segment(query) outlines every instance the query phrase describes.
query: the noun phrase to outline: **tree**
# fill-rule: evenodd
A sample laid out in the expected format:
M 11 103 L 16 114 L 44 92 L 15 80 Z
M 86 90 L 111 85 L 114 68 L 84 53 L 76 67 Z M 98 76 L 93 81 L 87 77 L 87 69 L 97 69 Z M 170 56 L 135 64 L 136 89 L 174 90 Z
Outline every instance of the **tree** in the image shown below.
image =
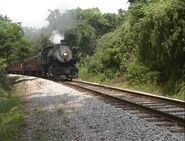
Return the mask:
M 89 55 L 92 55 L 94 48 L 96 36 L 95 33 L 95 29 L 91 26 L 86 23 L 86 22 L 82 22 L 78 24 L 75 27 L 70 30 L 69 29 L 67 33 L 66 31 L 65 38 L 69 44 L 70 43 L 72 46 L 76 46 L 78 50 L 78 55 L 79 59 L 81 57 L 85 57 Z
M 96 35 L 99 36 L 99 37 L 108 32 L 112 30 L 108 28 L 110 28 L 110 24 L 108 22 L 108 18 L 106 19 L 105 17 L 107 16 L 104 17 L 98 8 L 90 8 L 92 9 L 81 10 L 80 15 L 81 18 L 79 19 L 82 21 L 84 21 L 90 25 L 95 29 L 96 29 Z
M 50 13 L 46 19 L 49 23 L 48 28 L 47 26 L 48 31 L 52 32 L 54 30 L 59 31 L 60 34 L 64 34 L 66 30 L 68 30 L 72 28 L 77 22 L 78 24 L 79 17 L 80 19 L 79 13 L 80 15 L 80 9 L 78 8 L 76 9 L 67 10 L 63 13 L 60 13 L 59 9 L 56 9 L 52 11 L 53 10 L 49 10 Z
M 24 37 L 23 31 L 20 24 L 18 23 L 14 23 L 7 17 L 0 16 L 0 83 L 0 89 L 2 92 L 2 88 L 6 90 L 10 90 L 11 88 L 11 86 L 8 78 L 7 77 L 7 71 L 6 69 L 9 64 L 13 63 L 20 62 L 24 59 L 29 56 L 30 52 L 30 45 L 26 39 Z
M 0 20 L 0 54 L 1 58 L 6 59 L 7 61 L 7 63 L 18 61 L 19 61 L 27 56 L 28 56 L 29 52 L 28 54 L 30 48 L 29 48 L 30 46 L 24 37 L 22 29 L 20 25 L 21 24 L 13 23 L 5 18 L 2 20 Z M 24 52 L 22 51 L 27 51 L 27 53 Z M 22 53 L 21 55 L 19 54 Z
M 182 77 L 183 66 L 185 65 L 183 58 L 185 57 L 185 53 L 183 49 L 185 45 L 185 8 L 185 2 L 181 0 L 174 1 L 172 0 L 166 0 L 164 1 L 160 0 L 157 2 L 151 3 L 148 6 L 144 7 L 143 11 L 145 16 L 137 23 L 136 31 L 139 31 L 136 36 L 137 44 L 139 47 L 139 51 L 141 60 L 152 69 L 161 72 L 162 79 L 168 79 L 172 76 L 180 78 Z

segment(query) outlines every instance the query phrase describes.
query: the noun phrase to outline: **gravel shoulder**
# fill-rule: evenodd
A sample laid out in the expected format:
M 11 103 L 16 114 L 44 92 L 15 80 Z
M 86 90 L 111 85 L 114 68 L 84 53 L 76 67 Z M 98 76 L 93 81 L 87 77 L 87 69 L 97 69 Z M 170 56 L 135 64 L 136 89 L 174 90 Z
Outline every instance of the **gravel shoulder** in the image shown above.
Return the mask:
M 20 79 L 20 84 L 23 85 L 25 94 L 24 96 L 26 116 L 26 123 L 24 128 L 22 132 L 22 137 L 21 137 L 23 141 L 99 141 L 103 140 L 108 141 L 181 141 L 185 140 L 184 134 L 180 133 L 171 133 L 170 128 L 164 127 L 159 127 L 152 123 L 140 118 L 128 111 L 125 111 L 119 108 L 117 108 L 102 101 L 91 95 L 86 94 L 73 89 L 51 81 L 35 77 L 21 76 Z

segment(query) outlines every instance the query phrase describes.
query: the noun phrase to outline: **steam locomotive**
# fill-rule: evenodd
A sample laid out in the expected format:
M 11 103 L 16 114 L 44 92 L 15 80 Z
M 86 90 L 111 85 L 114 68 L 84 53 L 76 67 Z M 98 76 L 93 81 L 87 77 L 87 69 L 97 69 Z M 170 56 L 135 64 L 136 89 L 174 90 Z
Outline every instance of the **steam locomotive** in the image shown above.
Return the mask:
M 64 79 L 71 80 L 77 77 L 78 75 L 78 70 L 75 65 L 76 64 L 76 60 L 73 55 L 73 50 L 66 44 L 64 40 L 61 40 L 61 42 L 62 43 L 51 46 L 44 48 L 43 48 L 39 54 L 23 61 L 22 63 L 13 64 L 8 67 L 8 72 L 11 73 L 23 74 L 30 75 L 39 76 L 56 80 L 61 79 L 59 80 Z

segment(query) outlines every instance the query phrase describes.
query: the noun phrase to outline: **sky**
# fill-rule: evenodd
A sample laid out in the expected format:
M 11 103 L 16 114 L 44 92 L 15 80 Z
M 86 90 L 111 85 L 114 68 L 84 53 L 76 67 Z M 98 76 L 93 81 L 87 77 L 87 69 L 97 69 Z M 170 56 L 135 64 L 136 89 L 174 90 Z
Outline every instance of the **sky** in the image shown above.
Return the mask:
M 21 22 L 23 26 L 30 26 L 39 28 L 44 26 L 47 25 L 47 21 L 45 21 L 45 20 L 49 14 L 48 9 L 54 10 L 52 9 L 60 9 L 61 12 L 64 12 L 66 10 L 75 8 L 79 7 L 83 9 L 95 7 L 99 8 L 101 12 L 106 13 L 108 12 L 113 13 L 117 13 L 118 9 L 124 9 L 126 10 L 128 8 L 129 4 L 126 0 L 0 0 L 0 14 L 4 16 L 6 15 L 14 22 Z

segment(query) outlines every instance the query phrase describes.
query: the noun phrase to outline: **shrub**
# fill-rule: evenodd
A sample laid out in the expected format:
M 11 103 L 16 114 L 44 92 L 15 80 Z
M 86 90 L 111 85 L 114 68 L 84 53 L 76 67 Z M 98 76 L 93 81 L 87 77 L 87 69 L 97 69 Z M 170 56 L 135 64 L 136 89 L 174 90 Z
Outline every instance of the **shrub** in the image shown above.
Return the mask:
M 0 89 L 0 140 L 3 141 L 7 141 L 18 140 L 18 136 L 20 128 L 24 120 L 24 117 L 21 106 L 21 102 L 19 94 L 18 94 L 19 92 L 13 94 L 9 92 L 4 91 L 1 87 Z
M 127 65 L 127 69 L 126 76 L 129 81 L 132 82 L 139 84 L 147 84 L 152 83 L 156 84 L 157 82 L 158 74 L 160 73 L 153 71 L 149 71 L 151 70 L 137 61 L 134 61 L 132 62 Z

